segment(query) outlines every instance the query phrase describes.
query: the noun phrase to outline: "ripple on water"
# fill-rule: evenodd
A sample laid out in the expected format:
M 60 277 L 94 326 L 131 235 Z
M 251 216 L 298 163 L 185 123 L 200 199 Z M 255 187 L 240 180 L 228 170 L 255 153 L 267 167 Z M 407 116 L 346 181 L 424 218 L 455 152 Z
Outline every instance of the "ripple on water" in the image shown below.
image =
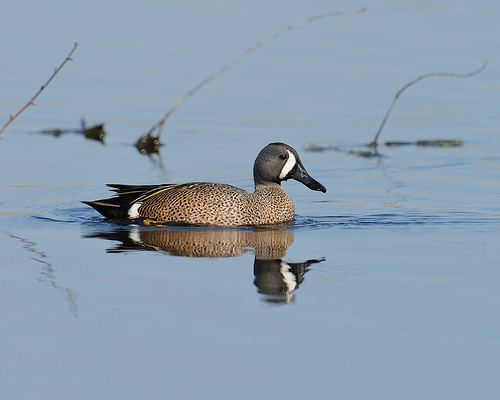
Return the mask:
M 482 224 L 499 223 L 500 216 L 492 217 L 491 213 L 486 214 L 482 214 L 460 211 L 438 211 L 431 214 L 416 212 L 386 213 L 374 214 L 353 215 L 325 216 L 310 217 L 297 215 L 295 219 L 295 228 L 330 228 L 334 227 L 353 228 L 398 226 L 417 225 L 421 225 L 430 227 L 459 225 L 464 226 Z

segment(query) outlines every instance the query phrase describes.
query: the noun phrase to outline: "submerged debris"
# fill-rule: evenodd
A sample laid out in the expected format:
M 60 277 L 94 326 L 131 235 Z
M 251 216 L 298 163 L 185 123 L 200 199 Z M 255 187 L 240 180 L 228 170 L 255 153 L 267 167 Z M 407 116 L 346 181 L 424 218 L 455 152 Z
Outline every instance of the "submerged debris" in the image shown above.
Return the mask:
M 61 136 L 62 134 L 71 133 L 83 134 L 86 139 L 98 141 L 104 144 L 104 140 L 106 133 L 104 127 L 104 123 L 94 125 L 87 127 L 84 118 L 81 121 L 81 129 L 49 129 L 40 131 L 40 133 L 50 135 L 57 137 Z
M 307 151 L 315 152 L 332 151 L 340 151 L 339 147 L 335 146 L 327 145 L 326 146 L 313 143 L 309 143 L 305 146 L 304 150 Z
M 159 150 L 162 145 L 159 136 L 153 136 L 151 132 L 150 132 L 139 138 L 135 145 L 139 152 L 146 155 L 150 155 L 159 153 Z
M 445 147 L 459 147 L 463 145 L 463 141 L 454 139 L 450 140 L 443 139 L 441 140 L 418 140 L 416 143 L 417 146 L 426 146 Z
M 106 133 L 104 129 L 104 124 L 98 124 L 88 128 L 84 128 L 81 132 L 85 135 L 86 139 L 95 140 L 104 143 L 104 138 Z
M 376 150 L 369 150 L 367 151 L 352 151 L 348 152 L 348 155 L 351 155 L 364 158 L 377 158 L 386 157 L 382 155 Z
M 342 152 L 354 156 L 365 158 L 379 157 L 377 158 L 386 157 L 378 152 L 378 147 L 373 147 L 369 145 L 360 147 L 368 147 L 368 150 L 359 150 L 347 149 L 340 146 L 328 145 L 320 145 L 313 143 L 309 143 L 303 148 L 307 151 L 315 152 L 334 151 Z M 400 141 L 389 141 L 384 143 L 385 146 L 390 147 L 415 146 L 424 147 L 459 147 L 463 145 L 463 141 L 456 139 L 439 139 L 435 140 Z
M 455 139 L 439 139 L 437 140 L 418 140 L 414 142 L 393 141 L 385 142 L 385 146 L 391 147 L 396 146 L 404 146 L 413 145 L 425 147 L 459 147 L 463 145 L 463 141 Z
M 367 158 L 378 157 L 385 157 L 380 154 L 376 148 L 371 148 L 368 150 L 354 150 L 346 148 L 341 146 L 327 145 L 319 145 L 314 143 L 310 143 L 305 146 L 304 150 L 313 152 L 336 151 L 349 154 L 350 155 Z

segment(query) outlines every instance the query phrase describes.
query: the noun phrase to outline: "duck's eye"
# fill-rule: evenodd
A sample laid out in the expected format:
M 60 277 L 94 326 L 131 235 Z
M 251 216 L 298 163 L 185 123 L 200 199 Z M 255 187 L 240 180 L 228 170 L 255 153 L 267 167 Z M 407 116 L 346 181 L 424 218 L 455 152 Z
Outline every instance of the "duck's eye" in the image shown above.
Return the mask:
M 279 158 L 283 160 L 287 159 L 287 155 L 285 154 L 281 154 L 280 153 Z

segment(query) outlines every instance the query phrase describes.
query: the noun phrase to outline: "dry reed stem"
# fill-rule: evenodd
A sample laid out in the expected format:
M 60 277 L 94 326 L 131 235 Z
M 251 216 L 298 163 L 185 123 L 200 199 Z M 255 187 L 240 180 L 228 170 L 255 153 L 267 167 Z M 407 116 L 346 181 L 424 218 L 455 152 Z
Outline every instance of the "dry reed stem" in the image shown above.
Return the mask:
M 248 55 L 267 43 L 280 36 L 290 31 L 312 22 L 336 16 L 362 13 L 366 11 L 366 8 L 362 8 L 358 10 L 349 10 L 326 13 L 310 17 L 288 26 L 268 36 L 249 48 L 201 82 L 181 97 L 175 103 L 165 114 L 143 137 L 151 136 L 154 131 L 158 129 L 158 138 L 160 137 L 165 123 L 172 113 L 186 100 L 200 89 L 223 73 Z
M 463 74 L 453 73 L 433 72 L 429 73 L 419 76 L 413 80 L 404 85 L 396 94 L 383 119 L 375 136 L 374 140 L 370 143 L 368 145 L 375 148 L 378 144 L 378 139 L 381 132 L 390 114 L 395 103 L 401 94 L 408 88 L 419 81 L 426 78 L 434 76 L 443 77 L 447 77 L 466 78 L 471 77 L 483 71 L 486 67 L 488 63 L 486 60 L 483 65 L 478 69 L 469 73 Z
M 10 115 L 9 119 L 0 130 L 0 135 L 4 131 L 6 127 L 26 109 L 31 105 L 34 105 L 34 101 L 38 96 L 47 86 L 68 61 L 72 60 L 71 57 L 74 52 L 79 44 L 76 41 L 73 48 L 66 58 L 59 67 L 56 68 L 48 80 L 28 102 L 14 115 Z

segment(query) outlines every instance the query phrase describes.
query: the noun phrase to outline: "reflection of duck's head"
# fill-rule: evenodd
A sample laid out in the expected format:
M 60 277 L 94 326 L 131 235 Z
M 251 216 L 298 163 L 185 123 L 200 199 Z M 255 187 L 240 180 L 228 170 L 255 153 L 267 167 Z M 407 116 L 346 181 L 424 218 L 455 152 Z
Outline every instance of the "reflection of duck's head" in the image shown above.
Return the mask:
M 301 263 L 288 263 L 280 259 L 276 260 L 260 260 L 256 259 L 254 263 L 254 272 L 255 278 L 254 283 L 258 290 L 264 297 L 265 301 L 272 303 L 289 303 L 294 301 L 293 293 L 304 280 L 304 276 L 307 271 L 310 264 L 323 261 L 323 259 L 315 260 L 311 260 Z
M 139 228 L 135 227 L 131 229 L 122 229 L 113 232 L 97 233 L 90 236 L 120 241 L 120 245 L 108 250 L 112 252 L 145 249 L 162 251 L 171 255 L 194 257 L 230 257 L 239 255 L 246 252 L 253 247 L 256 259 L 281 259 L 294 240 L 293 231 L 285 228 L 261 229 L 205 229 L 194 228 L 190 229 L 173 227 L 167 228 Z

